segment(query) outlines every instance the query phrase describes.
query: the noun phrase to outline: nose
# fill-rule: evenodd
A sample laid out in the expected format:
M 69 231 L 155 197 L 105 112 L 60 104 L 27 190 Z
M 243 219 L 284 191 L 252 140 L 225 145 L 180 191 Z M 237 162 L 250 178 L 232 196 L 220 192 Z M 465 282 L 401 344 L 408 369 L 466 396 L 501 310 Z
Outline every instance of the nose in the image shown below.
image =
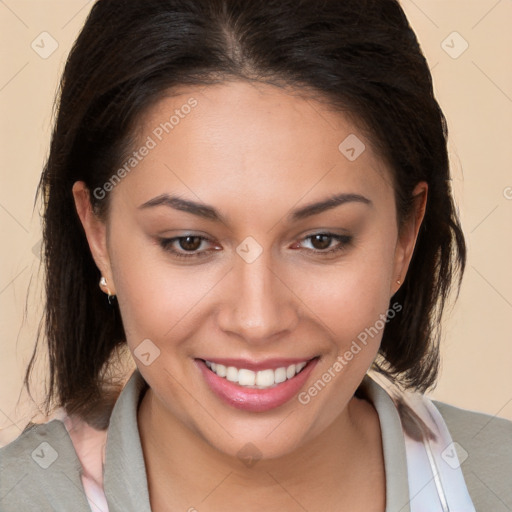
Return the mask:
M 219 326 L 224 332 L 237 335 L 247 343 L 254 344 L 262 344 L 273 341 L 293 331 L 297 324 L 299 319 L 296 300 L 290 285 L 285 281 L 264 251 L 256 261 L 249 263 L 238 257 L 230 276 L 229 290 L 225 296 L 218 317 Z

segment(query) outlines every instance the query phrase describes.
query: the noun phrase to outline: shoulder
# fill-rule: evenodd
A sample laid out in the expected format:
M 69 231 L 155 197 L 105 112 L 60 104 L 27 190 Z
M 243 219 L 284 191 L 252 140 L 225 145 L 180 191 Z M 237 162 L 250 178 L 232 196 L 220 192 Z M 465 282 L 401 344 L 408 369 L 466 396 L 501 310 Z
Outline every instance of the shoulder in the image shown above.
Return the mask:
M 512 510 L 512 421 L 495 416 L 456 407 L 452 405 L 432 400 L 434 404 L 442 415 L 453 440 L 461 464 L 461 468 L 469 491 L 477 511 L 484 510 L 502 511 Z
M 495 462 L 501 462 L 503 466 L 512 471 L 512 421 L 483 413 L 460 408 L 435 400 L 433 401 L 446 423 L 454 441 L 458 441 L 461 446 L 470 449 L 475 458 L 485 452 L 485 460 L 495 457 Z M 470 455 L 468 451 L 468 461 Z
M 21 510 L 56 511 L 66 511 L 71 505 L 75 511 L 90 511 L 83 489 L 80 476 L 81 466 L 66 429 L 62 422 L 57 419 L 43 424 L 29 424 L 18 438 L 0 449 L 0 512 L 17 512 Z

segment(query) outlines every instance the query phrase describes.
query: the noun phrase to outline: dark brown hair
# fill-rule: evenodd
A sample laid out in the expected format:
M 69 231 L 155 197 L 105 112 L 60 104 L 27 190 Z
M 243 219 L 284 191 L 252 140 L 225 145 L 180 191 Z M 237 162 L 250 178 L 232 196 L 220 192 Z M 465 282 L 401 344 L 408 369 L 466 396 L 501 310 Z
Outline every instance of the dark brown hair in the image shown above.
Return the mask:
M 399 223 L 406 219 L 411 210 L 411 193 L 417 182 L 425 180 L 430 188 L 426 212 L 408 274 L 393 300 L 403 308 L 386 326 L 376 366 L 381 371 L 406 387 L 424 391 L 435 383 L 439 365 L 439 324 L 447 296 L 456 277 L 462 278 L 466 255 L 464 239 L 451 196 L 445 118 L 434 96 L 428 64 L 397 0 L 100 0 L 95 4 L 69 56 L 61 82 L 59 103 L 49 156 L 38 188 L 44 203 L 44 247 L 46 278 L 46 304 L 44 328 L 49 351 L 49 384 L 46 407 L 61 406 L 93 423 L 94 413 L 107 398 L 107 375 L 114 351 L 126 342 L 118 306 L 110 307 L 98 286 L 100 274 L 93 260 L 73 202 L 72 185 L 82 179 L 91 191 L 107 182 L 123 160 L 142 115 L 165 94 L 183 85 L 220 83 L 229 80 L 252 80 L 308 91 L 359 120 L 375 148 L 392 170 Z M 108 197 L 102 200 L 90 194 L 99 217 L 108 215 Z M 37 348 L 25 376 L 27 387 Z

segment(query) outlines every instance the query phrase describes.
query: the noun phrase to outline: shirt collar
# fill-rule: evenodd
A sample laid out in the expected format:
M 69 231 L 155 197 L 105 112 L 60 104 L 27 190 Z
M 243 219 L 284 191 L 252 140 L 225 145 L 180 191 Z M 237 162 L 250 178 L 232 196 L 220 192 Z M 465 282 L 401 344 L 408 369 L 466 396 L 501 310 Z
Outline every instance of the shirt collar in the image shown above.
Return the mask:
M 139 404 L 147 385 L 139 371 L 135 370 L 123 389 L 116 403 L 112 412 L 108 429 L 105 453 L 104 480 L 104 490 L 110 512 L 125 512 L 129 510 L 137 510 L 137 512 L 151 512 L 145 465 L 138 427 L 137 414 Z
M 364 378 L 359 388 L 364 396 L 372 403 L 378 414 L 380 423 L 386 479 L 386 512 L 410 512 L 410 505 L 406 450 L 402 424 L 394 402 L 384 388 L 367 374 Z

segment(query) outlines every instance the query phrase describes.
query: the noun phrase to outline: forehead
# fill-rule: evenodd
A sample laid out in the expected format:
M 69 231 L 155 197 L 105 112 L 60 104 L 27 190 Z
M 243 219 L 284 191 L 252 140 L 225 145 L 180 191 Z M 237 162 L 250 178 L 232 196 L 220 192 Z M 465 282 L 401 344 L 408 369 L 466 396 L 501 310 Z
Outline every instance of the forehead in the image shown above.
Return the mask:
M 368 139 L 346 115 L 329 109 L 325 102 L 268 84 L 240 82 L 229 82 L 216 85 L 183 89 L 159 100 L 144 116 L 137 131 L 137 161 L 115 193 L 126 188 L 132 201 L 140 204 L 162 193 L 177 192 L 194 199 L 226 201 L 241 206 L 251 201 L 254 207 L 274 204 L 290 207 L 301 202 L 306 203 L 331 192 L 370 193 L 376 201 L 391 193 L 389 173 L 383 162 L 374 152 Z

